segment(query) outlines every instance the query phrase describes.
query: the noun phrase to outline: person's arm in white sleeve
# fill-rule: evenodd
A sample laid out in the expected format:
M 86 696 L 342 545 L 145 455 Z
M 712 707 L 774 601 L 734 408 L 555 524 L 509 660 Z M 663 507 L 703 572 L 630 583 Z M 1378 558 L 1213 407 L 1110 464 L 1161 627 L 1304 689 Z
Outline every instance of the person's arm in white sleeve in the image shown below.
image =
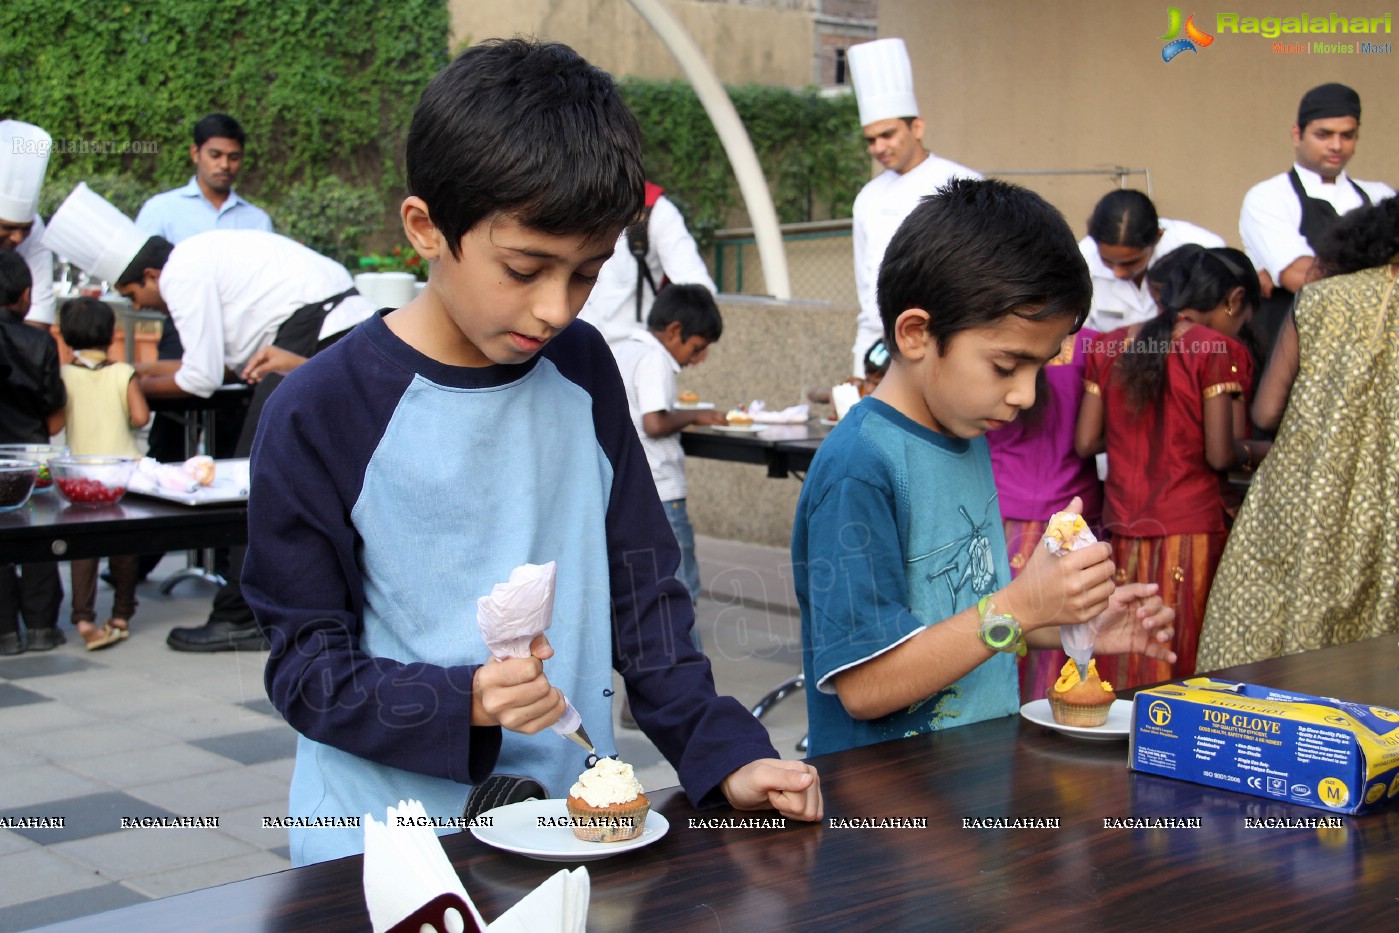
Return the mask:
M 225 347 L 221 302 L 216 281 L 209 275 L 189 275 L 171 276 L 168 266 L 160 281 L 160 289 L 184 348 L 179 368 L 173 376 L 174 382 L 185 394 L 208 398 L 223 384 Z
M 648 225 L 649 249 L 648 262 L 659 286 L 661 274 L 676 284 L 701 284 L 716 294 L 717 289 L 699 253 L 698 246 L 686 227 L 682 215 L 668 199 L 662 195 L 653 206 Z
M 1282 273 L 1299 259 L 1313 257 L 1313 250 L 1299 231 L 1300 219 L 1300 205 L 1293 194 L 1291 203 L 1260 186 L 1256 186 L 1245 196 L 1239 222 L 1240 235 L 1246 252 L 1259 268 L 1267 271 L 1275 283 L 1282 283 Z

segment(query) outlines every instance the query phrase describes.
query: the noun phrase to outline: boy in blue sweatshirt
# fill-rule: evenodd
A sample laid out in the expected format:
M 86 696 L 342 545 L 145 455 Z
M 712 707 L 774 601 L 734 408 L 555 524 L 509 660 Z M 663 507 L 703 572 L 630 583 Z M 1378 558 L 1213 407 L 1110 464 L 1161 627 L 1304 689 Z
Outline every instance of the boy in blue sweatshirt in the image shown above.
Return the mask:
M 548 729 L 571 699 L 601 754 L 613 753 L 612 668 L 622 673 L 637 722 L 672 764 L 695 807 L 775 808 L 786 817 L 817 821 L 823 812 L 818 776 L 808 764 L 780 760 L 761 726 L 735 699 L 717 697 L 708 662 L 689 640 L 694 608 L 675 574 L 679 553 L 653 485 L 611 352 L 594 328 L 575 319 L 623 227 L 640 213 L 643 185 L 638 131 L 611 78 L 562 45 L 509 40 L 473 46 L 432 80 L 416 109 L 407 144 L 408 197 L 400 210 L 408 241 L 432 266 L 428 286 L 414 302 L 371 319 L 293 372 L 267 403 L 254 450 L 244 591 L 272 645 L 265 678 L 271 700 L 301 735 L 289 811 L 309 825 L 292 831 L 292 860 L 300 865 L 362 850 L 358 828 L 311 828 L 416 798 L 436 817 L 458 817 L 473 786 L 493 773 L 526 774 L 562 798 L 585 766 L 584 752 Z M 476 627 L 476 601 L 522 563 L 558 562 L 553 625 L 525 659 L 492 660 Z

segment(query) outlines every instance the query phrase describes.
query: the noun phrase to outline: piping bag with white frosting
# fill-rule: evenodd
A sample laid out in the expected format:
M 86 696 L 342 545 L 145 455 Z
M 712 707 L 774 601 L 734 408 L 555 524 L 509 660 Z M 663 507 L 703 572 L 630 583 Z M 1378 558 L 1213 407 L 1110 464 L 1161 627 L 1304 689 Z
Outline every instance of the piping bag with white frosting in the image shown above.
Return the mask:
M 1049 520 L 1043 540 L 1046 547 L 1051 553 L 1061 557 L 1068 552 L 1096 543 L 1096 537 L 1080 515 L 1066 511 L 1057 513 Z M 1088 666 L 1093 656 L 1099 623 L 1097 619 L 1086 623 L 1059 626 L 1061 643 L 1066 654 L 1074 661 L 1081 680 L 1086 680 Z
M 489 595 L 478 598 L 478 627 L 487 647 L 496 659 L 530 657 L 530 643 L 534 637 L 544 632 L 551 624 L 555 589 L 556 563 L 551 561 L 543 565 L 525 564 L 513 569 L 507 582 L 494 585 Z M 571 702 L 565 698 L 566 708 L 563 716 L 550 727 L 559 734 L 575 742 L 595 756 L 596 751 L 581 722 L 581 716 Z

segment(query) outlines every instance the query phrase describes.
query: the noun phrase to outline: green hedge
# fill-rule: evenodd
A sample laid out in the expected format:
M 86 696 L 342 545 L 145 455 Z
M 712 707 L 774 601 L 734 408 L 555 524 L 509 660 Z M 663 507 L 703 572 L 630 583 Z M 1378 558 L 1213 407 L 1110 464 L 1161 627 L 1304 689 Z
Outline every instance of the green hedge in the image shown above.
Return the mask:
M 147 196 L 183 184 L 193 171 L 187 155 L 194 121 L 208 112 L 225 111 L 237 117 L 248 133 L 247 157 L 238 190 L 270 212 L 276 229 L 344 262 L 402 241 L 396 217 L 403 190 L 403 146 L 414 105 L 424 85 L 448 61 L 446 0 L 219 0 L 5 0 L 0 5 L 0 113 L 41 125 L 56 139 L 40 209 L 47 217 L 81 180 L 133 217 Z M 783 222 L 848 215 L 853 198 L 868 175 L 853 98 L 759 86 L 730 88 L 736 108 L 747 126 Z M 642 124 L 649 177 L 666 188 L 702 241 L 740 215 L 743 200 L 713 128 L 688 83 L 626 79 L 621 90 Z
M 233 113 L 248 133 L 247 157 L 239 191 L 268 209 L 278 230 L 342 258 L 359 249 L 363 232 L 381 228 L 403 191 L 402 144 L 422 86 L 448 61 L 446 0 L 225 0 L 210 2 L 155 0 L 3 0 L 0 11 L 0 112 L 42 126 L 66 146 L 52 155 L 40 212 L 50 213 L 80 179 L 133 215 L 148 195 L 183 184 L 192 173 L 188 152 L 194 122 L 210 111 Z M 337 204 L 327 212 L 317 211 L 332 190 Z

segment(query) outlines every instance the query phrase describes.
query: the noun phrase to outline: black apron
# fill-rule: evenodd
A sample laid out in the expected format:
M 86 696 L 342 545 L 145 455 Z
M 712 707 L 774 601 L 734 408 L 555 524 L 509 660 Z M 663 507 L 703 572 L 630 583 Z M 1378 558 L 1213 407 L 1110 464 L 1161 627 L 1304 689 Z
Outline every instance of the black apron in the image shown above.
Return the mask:
M 1340 216 L 1332 204 L 1324 200 L 1313 198 L 1307 195 L 1295 168 L 1287 174 L 1301 206 L 1301 219 L 1298 230 L 1315 252 L 1323 235 L 1339 222 Z M 1274 285 L 1273 294 L 1262 302 L 1255 326 L 1260 335 L 1263 345 L 1262 349 L 1269 353 L 1287 313 L 1291 310 L 1295 297 L 1294 293 L 1286 289 L 1279 282 Z M 1362 205 L 1368 207 L 1372 202 L 1368 195 L 1352 179 L 1347 179 L 1362 200 Z
M 359 294 L 353 287 L 344 292 L 299 308 L 279 327 L 271 345 L 308 358 L 330 345 L 347 332 L 341 332 L 320 340 L 319 335 L 326 316 L 348 297 Z M 250 455 L 261 411 L 266 400 L 283 379 L 279 373 L 265 376 L 255 386 L 242 428 L 234 456 L 242 458 Z

